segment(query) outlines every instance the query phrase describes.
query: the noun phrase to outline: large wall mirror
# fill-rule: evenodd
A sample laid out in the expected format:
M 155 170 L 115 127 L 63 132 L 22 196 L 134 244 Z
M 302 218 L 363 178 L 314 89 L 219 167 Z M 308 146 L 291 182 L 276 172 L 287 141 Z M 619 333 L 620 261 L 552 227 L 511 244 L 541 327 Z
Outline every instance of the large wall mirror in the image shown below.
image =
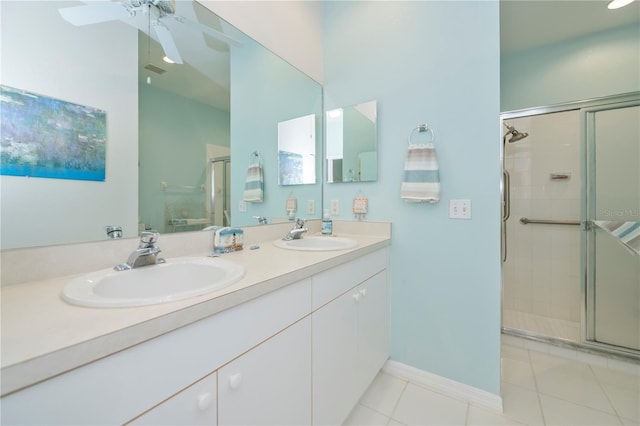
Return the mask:
M 331 183 L 377 181 L 377 101 L 370 101 L 342 108 L 337 108 L 327 111 L 325 115 L 326 131 L 326 159 L 327 181 Z
M 105 225 L 122 226 L 124 237 L 134 237 L 143 229 L 154 229 L 162 233 L 196 231 L 211 225 L 257 226 L 256 215 L 273 221 L 286 214 L 285 201 L 292 190 L 278 186 L 278 123 L 312 114 L 315 118 L 315 141 L 322 141 L 322 86 L 195 1 L 161 1 L 150 11 L 146 1 L 96 2 L 64 1 L 1 1 L 1 85 L 107 112 L 105 181 L 88 181 L 1 175 L 1 249 L 106 240 Z M 259 152 L 263 170 L 264 197 L 260 203 L 245 203 L 242 197 L 252 153 Z M 302 186 L 294 192 L 299 199 L 321 205 L 321 183 Z M 64 19 L 59 10 L 93 5 L 107 5 L 92 23 L 80 9 Z M 29 141 L 3 140 L 3 144 L 29 145 Z M 121 11 L 134 7 L 136 16 Z M 305 211 L 303 217 L 315 217 Z M 165 62 L 164 56 L 176 63 Z

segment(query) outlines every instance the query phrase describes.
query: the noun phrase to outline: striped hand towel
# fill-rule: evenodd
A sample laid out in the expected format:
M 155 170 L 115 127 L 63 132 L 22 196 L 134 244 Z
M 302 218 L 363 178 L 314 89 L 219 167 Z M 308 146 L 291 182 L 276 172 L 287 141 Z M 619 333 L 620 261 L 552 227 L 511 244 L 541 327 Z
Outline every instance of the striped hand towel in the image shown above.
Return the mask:
M 401 198 L 407 202 L 418 202 L 437 203 L 440 199 L 440 185 L 439 170 L 435 147 L 431 142 L 427 144 L 410 144 L 406 156 L 404 172 L 404 178 L 401 187 Z
M 632 250 L 636 253 L 640 254 L 640 222 L 626 221 L 628 222 L 618 221 L 593 221 L 599 227 L 615 237 L 624 245 Z
M 259 203 L 263 202 L 263 173 L 261 164 L 258 162 L 253 162 L 248 166 L 243 199 L 246 202 L 250 202 Z

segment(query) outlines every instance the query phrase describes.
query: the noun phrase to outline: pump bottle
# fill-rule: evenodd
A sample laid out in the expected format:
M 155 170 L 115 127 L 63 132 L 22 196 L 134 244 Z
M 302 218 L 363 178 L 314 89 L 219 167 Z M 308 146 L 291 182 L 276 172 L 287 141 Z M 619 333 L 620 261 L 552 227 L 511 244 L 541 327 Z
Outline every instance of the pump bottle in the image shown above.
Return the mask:
M 323 217 L 322 222 L 322 232 L 321 230 L 322 235 L 332 235 L 332 221 L 330 217 L 329 211 L 328 209 L 324 209 Z

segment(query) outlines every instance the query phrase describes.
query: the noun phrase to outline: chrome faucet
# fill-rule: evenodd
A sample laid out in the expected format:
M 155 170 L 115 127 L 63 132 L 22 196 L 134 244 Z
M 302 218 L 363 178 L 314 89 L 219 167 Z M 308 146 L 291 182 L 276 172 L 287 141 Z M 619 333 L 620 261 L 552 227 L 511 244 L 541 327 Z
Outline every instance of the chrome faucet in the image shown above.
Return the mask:
M 281 239 L 287 241 L 288 241 L 301 238 L 302 234 L 308 231 L 308 227 L 304 227 L 305 223 L 305 220 L 301 219 L 297 219 L 295 226 Z
M 262 216 L 253 216 L 253 218 L 258 220 L 258 222 L 260 225 L 264 225 L 267 224 L 267 218 Z
M 119 264 L 113 268 L 118 271 L 131 269 L 139 267 L 161 263 L 166 263 L 163 258 L 158 257 L 158 255 L 161 251 L 161 249 L 155 245 L 159 237 L 159 233 L 144 231 L 140 233 L 140 245 L 135 251 L 131 253 L 126 263 Z

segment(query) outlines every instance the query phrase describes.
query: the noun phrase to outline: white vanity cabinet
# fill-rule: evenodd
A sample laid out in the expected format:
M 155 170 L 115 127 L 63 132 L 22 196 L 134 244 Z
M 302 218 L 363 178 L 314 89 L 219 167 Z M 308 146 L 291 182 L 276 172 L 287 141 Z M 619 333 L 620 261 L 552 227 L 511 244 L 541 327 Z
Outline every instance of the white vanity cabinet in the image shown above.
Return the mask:
M 358 396 L 355 384 L 357 380 L 357 325 L 358 317 L 357 306 L 352 294 L 348 293 L 338 298 L 314 313 L 312 318 L 313 326 L 313 424 L 320 425 L 338 425 L 342 423 L 354 405 L 353 401 Z
M 357 369 L 358 375 L 356 383 L 359 399 L 373 380 L 388 358 L 390 350 L 389 335 L 390 318 L 389 313 L 389 288 L 386 270 L 380 272 L 366 281 L 357 288 L 359 296 L 358 303 L 358 336 Z
M 248 351 L 211 374 L 135 419 L 129 424 L 140 425 L 254 425 L 264 424 L 283 425 L 305 425 L 311 423 L 311 324 L 310 315 L 299 321 Z
M 130 423 L 136 425 L 168 425 L 192 425 L 196 426 L 207 425 L 216 425 L 217 419 L 217 399 L 216 395 L 217 387 L 217 373 L 212 373 L 190 386 L 186 389 L 150 410 Z
M 304 425 L 341 424 L 388 357 L 389 299 L 387 272 L 387 250 L 383 248 L 341 264 L 167 333 L 3 397 L 0 401 L 1 424 L 89 425 L 94 424 L 254 425 L 259 424 Z
M 309 315 L 311 308 L 311 279 L 307 278 L 173 331 L 4 397 L 0 400 L 1 424 L 83 425 L 98 424 L 123 424 L 138 418 L 143 412 L 150 416 L 153 409 L 161 409 L 163 403 L 175 410 L 175 424 L 190 424 L 189 419 L 193 418 L 193 405 L 186 404 L 184 411 L 178 410 L 182 405 L 174 398 L 188 392 L 190 386 L 208 376 L 226 364 L 242 355 Z
M 312 316 L 313 354 L 313 424 L 321 425 L 332 424 L 342 424 L 384 363 L 389 354 L 389 301 L 386 265 L 386 252 L 383 250 L 313 277 L 313 307 L 321 304 Z M 328 301 L 334 295 L 335 299 Z
M 308 425 L 311 421 L 311 318 L 308 316 L 220 369 L 218 373 L 218 421 L 220 425 Z

